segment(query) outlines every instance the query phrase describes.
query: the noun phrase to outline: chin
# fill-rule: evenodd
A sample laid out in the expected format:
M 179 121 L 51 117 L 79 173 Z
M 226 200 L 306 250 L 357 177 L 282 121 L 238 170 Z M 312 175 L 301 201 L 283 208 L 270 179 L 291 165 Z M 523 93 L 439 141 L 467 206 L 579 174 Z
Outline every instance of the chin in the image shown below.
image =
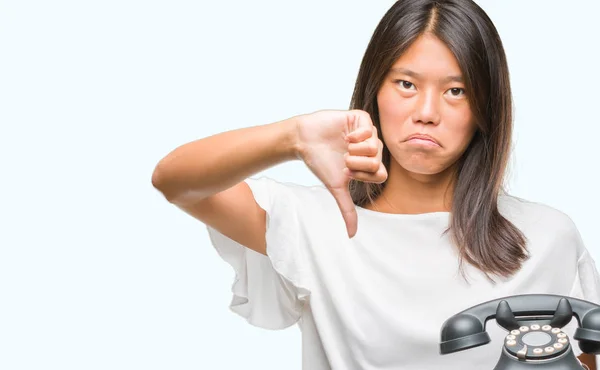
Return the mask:
M 411 173 L 419 175 L 436 175 L 444 171 L 444 169 L 436 169 L 424 166 L 401 166 L 405 171 Z
M 417 160 L 397 161 L 398 166 L 399 165 L 400 169 L 408 173 L 420 175 L 437 175 L 447 170 L 450 166 L 446 164 L 439 163 L 422 159 Z
M 441 174 L 449 170 L 456 162 L 443 153 L 434 153 L 423 151 L 405 150 L 401 150 L 395 153 L 390 152 L 391 158 L 400 171 L 417 175 L 430 176 Z

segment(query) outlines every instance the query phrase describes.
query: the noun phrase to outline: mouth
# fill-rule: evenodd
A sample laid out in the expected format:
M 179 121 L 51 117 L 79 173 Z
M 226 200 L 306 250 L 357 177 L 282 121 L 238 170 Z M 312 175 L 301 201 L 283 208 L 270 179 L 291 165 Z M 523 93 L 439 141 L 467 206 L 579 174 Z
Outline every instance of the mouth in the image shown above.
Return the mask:
M 429 135 L 425 134 L 416 134 L 409 136 L 405 141 L 405 142 L 413 144 L 424 145 L 430 146 L 441 147 L 441 146 L 438 141 Z

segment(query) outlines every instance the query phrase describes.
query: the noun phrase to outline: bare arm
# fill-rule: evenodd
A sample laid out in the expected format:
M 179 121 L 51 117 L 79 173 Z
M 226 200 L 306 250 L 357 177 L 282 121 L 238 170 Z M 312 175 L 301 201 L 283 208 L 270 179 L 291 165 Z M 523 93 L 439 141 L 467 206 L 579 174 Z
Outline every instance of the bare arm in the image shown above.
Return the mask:
M 383 144 L 379 138 L 368 113 L 360 110 L 343 111 L 335 110 L 325 110 L 290 118 L 279 122 L 225 132 L 182 145 L 171 152 L 157 164 L 152 177 L 152 183 L 169 201 L 194 217 L 241 244 L 260 253 L 266 254 L 266 213 L 256 202 L 250 189 L 244 180 L 256 173 L 281 162 L 298 159 L 303 161 L 327 188 L 335 199 L 345 220 L 349 237 L 353 236 L 357 229 L 357 215 L 348 187 L 351 176 L 360 181 L 382 183 L 387 177 L 387 172 L 381 160 Z
M 181 205 L 199 201 L 234 186 L 252 175 L 276 164 L 289 160 L 298 159 L 296 147 L 297 143 L 296 132 L 296 118 L 265 125 L 245 128 L 225 132 L 191 142 L 181 146 L 172 151 L 157 164 L 152 176 L 152 183 L 171 202 Z
M 295 117 L 290 119 L 266 125 L 244 128 L 218 134 L 182 145 L 171 152 L 157 164 L 152 175 L 153 186 L 163 194 L 167 200 L 187 213 L 241 244 L 262 254 L 266 254 L 266 245 L 265 236 L 266 228 L 265 211 L 258 206 L 248 185 L 243 181 L 254 174 L 284 161 L 298 159 L 297 136 L 297 123 Z

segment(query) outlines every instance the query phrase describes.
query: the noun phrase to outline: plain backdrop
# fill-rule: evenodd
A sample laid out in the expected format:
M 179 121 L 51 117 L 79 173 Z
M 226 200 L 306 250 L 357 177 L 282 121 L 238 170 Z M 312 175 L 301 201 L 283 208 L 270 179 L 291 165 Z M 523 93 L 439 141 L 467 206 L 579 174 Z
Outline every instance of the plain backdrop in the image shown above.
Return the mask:
M 279 332 L 255 328 L 229 310 L 234 271 L 220 259 L 209 241 L 205 226 L 168 203 L 150 184 L 155 163 L 177 146 L 218 132 L 271 122 L 322 109 L 347 109 L 362 55 L 376 25 L 394 1 L 244 1 L 138 0 L 56 1 L 2 0 L 0 4 L 0 249 L 0 369 L 89 369 L 301 369 L 301 341 L 297 326 Z M 574 219 L 593 258 L 600 262 L 598 170 L 600 82 L 599 3 L 592 0 L 551 1 L 485 0 L 478 1 L 498 27 L 508 56 L 515 102 L 515 134 L 509 186 L 511 194 L 558 208 Z M 317 181 L 301 162 L 280 165 L 262 173 L 280 180 L 312 185 Z

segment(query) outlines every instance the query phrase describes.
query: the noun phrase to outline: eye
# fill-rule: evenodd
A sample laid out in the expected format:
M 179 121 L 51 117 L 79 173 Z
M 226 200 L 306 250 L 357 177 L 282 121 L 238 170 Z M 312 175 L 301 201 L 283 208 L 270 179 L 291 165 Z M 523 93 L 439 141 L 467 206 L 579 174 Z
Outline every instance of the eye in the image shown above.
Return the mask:
M 400 86 L 400 87 L 404 89 L 411 90 L 414 86 L 414 84 L 405 80 L 398 80 L 394 82 Z
M 462 88 L 452 88 L 448 90 L 449 94 L 455 97 L 459 97 L 465 94 L 465 90 Z

